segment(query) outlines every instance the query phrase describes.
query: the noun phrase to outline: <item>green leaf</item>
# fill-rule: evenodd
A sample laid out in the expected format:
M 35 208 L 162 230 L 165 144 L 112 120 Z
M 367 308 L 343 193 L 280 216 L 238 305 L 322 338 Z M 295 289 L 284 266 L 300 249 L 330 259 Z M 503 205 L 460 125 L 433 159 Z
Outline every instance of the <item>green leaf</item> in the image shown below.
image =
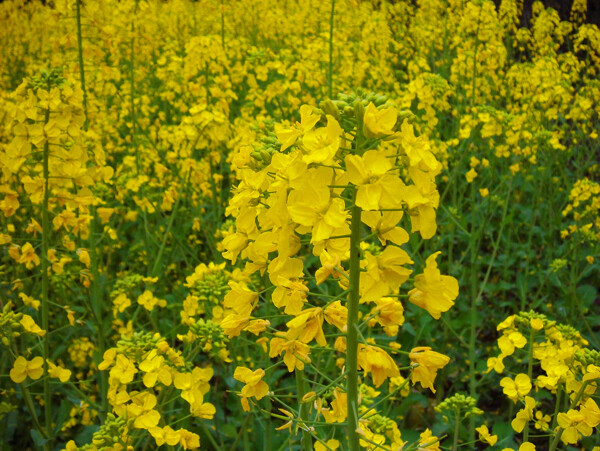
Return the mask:
M 38 449 L 43 447 L 48 441 L 48 439 L 44 438 L 41 433 L 37 430 L 35 429 L 31 429 L 30 432 L 31 437 L 35 445 Z

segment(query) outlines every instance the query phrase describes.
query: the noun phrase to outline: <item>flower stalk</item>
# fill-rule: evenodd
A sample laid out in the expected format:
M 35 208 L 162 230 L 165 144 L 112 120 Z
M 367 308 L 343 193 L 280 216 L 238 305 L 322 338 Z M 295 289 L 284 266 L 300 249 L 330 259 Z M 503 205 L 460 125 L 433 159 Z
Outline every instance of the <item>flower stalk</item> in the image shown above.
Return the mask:
M 42 207 L 42 231 L 41 235 L 42 245 L 41 265 L 42 279 L 41 309 L 42 323 L 42 329 L 46 331 L 42 338 L 43 342 L 44 373 L 48 374 L 48 361 L 50 357 L 49 328 L 49 310 L 50 306 L 48 297 L 49 289 L 49 279 L 48 275 L 49 265 L 48 255 L 49 245 L 50 222 L 49 215 L 49 141 L 46 139 L 43 150 L 43 171 L 44 191 Z M 51 439 L 52 421 L 52 407 L 50 385 L 50 378 L 46 376 L 43 380 L 44 421 L 46 436 Z M 44 126 L 49 122 L 50 110 L 45 109 Z M 45 449 L 52 449 L 52 445 L 49 441 L 45 446 Z
M 348 421 L 347 430 L 349 450 L 354 451 L 359 450 L 358 423 L 358 366 L 357 362 L 358 352 L 358 320 L 359 298 L 360 266 L 360 246 L 361 208 L 356 205 L 356 189 L 354 189 L 351 216 L 350 263 L 349 264 L 350 280 L 349 284 L 350 290 L 347 307 L 348 311 L 346 338 L 346 384 Z

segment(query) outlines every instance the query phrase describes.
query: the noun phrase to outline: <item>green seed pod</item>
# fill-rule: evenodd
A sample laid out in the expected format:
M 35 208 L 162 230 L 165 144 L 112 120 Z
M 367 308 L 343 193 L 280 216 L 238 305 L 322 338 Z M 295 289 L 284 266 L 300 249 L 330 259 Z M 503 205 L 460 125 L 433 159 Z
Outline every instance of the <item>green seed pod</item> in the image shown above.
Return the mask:
M 339 108 L 332 100 L 328 99 L 320 103 L 320 107 L 323 111 L 324 113 L 332 116 L 339 122 L 341 118 L 341 114 Z

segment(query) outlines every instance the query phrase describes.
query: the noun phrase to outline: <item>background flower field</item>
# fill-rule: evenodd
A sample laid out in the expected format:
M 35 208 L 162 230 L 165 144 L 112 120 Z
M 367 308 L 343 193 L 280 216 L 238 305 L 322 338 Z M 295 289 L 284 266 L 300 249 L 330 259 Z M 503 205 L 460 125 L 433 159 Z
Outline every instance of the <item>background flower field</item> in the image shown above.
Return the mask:
M 524 27 L 522 0 L 326 1 L 231 0 L 169 1 L 59 0 L 43 3 L 8 0 L 0 4 L 0 450 L 142 450 L 146 449 L 269 450 L 600 450 L 600 301 L 598 296 L 600 260 L 600 29 L 586 20 L 587 0 L 574 0 L 568 20 L 536 1 Z

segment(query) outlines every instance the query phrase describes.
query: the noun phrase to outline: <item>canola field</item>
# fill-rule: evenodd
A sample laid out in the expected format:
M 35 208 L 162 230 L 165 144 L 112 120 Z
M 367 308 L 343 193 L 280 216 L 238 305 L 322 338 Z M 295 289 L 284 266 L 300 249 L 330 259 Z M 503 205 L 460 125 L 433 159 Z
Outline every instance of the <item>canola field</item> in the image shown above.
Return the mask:
M 523 22 L 523 0 L 371 0 L 65 0 L 41 1 L 8 0 L 0 3 L 0 450 L 185 450 L 242 451 L 600 450 L 600 141 L 600 29 L 586 20 L 587 0 L 575 0 L 568 19 L 535 1 L 528 23 Z

